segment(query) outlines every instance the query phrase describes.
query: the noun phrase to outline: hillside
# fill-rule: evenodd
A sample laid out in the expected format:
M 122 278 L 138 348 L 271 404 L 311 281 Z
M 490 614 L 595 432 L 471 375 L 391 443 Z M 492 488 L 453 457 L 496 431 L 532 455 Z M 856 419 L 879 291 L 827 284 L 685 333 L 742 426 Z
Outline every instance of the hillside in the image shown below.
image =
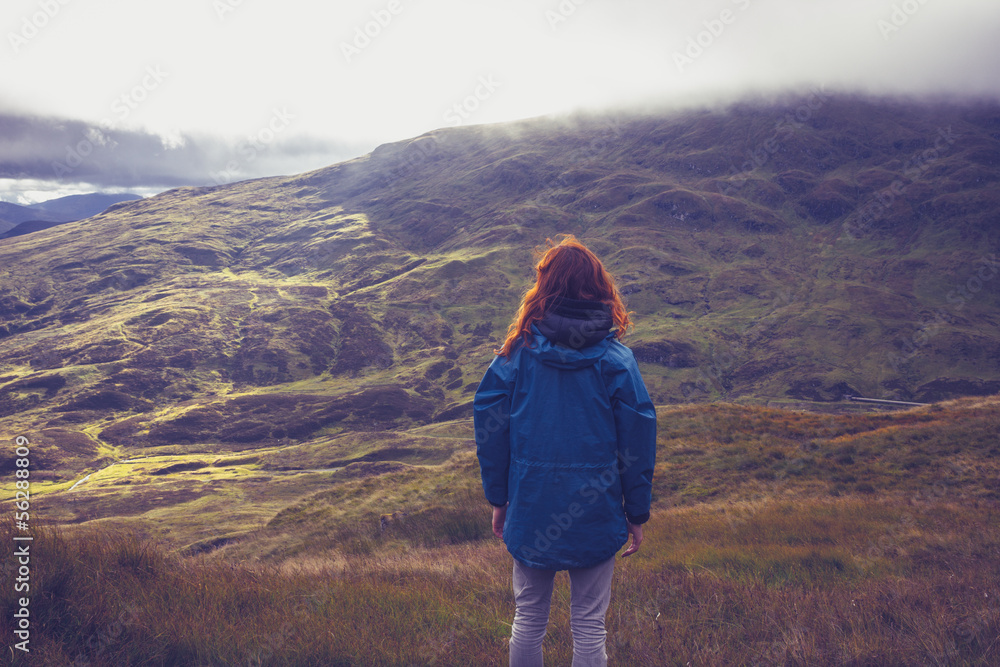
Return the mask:
M 0 239 L 10 238 L 47 229 L 58 226 L 65 223 L 65 221 L 58 222 L 37 220 L 29 220 L 15 225 L 4 232 L 0 234 Z
M 50 495 L 53 513 L 75 521 L 136 511 L 199 499 L 205 488 L 177 475 L 177 496 L 119 485 L 120 503 L 80 502 L 58 509 L 54 500 L 87 473 L 140 454 L 204 468 L 242 452 L 287 478 L 287 493 L 246 511 L 264 518 L 327 478 L 313 469 L 440 462 L 468 443 L 462 438 L 420 440 L 421 430 L 467 418 L 473 391 L 531 275 L 532 248 L 557 233 L 573 232 L 592 247 L 618 277 L 638 326 L 629 339 L 657 405 L 721 400 L 761 403 L 837 402 L 845 394 L 924 401 L 1000 392 L 998 173 L 1000 169 L 1000 110 L 994 105 L 813 97 L 650 115 L 597 116 L 448 129 L 378 148 L 372 154 L 313 172 L 209 188 L 181 188 L 148 199 L 121 203 L 88 220 L 0 241 L 0 412 L 9 432 L 31 434 L 38 493 Z M 236 463 L 217 477 L 220 485 L 243 473 Z M 89 481 L 73 492 L 83 501 Z

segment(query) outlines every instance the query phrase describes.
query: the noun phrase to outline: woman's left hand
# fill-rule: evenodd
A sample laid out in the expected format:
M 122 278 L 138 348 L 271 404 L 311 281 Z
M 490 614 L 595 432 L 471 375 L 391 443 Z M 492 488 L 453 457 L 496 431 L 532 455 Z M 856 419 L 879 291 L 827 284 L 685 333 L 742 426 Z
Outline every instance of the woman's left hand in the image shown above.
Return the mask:
M 503 539 L 503 528 L 507 511 L 507 507 L 506 505 L 502 507 L 493 506 L 492 525 L 493 532 L 498 538 Z

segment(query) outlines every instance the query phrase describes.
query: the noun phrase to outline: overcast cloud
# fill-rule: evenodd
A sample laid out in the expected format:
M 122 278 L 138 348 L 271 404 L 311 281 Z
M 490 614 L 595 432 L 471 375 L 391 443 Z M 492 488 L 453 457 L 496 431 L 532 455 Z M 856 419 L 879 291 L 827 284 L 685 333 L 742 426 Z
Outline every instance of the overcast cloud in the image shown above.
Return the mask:
M 363 154 L 378 145 L 458 123 L 489 123 L 575 110 L 728 100 L 743 94 L 815 87 L 877 93 L 927 93 L 1000 97 L 1000 3 L 995 0 L 410 0 L 327 2 L 306 0 L 6 0 L 0 12 L 0 199 L 22 201 L 115 187 L 146 193 L 178 185 L 219 183 L 264 175 L 301 172 Z

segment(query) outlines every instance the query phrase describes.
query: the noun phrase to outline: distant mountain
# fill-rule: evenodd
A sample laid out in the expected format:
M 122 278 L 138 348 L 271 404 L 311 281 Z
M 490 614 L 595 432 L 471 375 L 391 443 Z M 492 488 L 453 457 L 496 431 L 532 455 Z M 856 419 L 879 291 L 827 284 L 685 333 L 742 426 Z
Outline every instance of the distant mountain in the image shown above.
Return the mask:
M 71 195 L 34 204 L 28 206 L 31 210 L 39 211 L 64 221 L 81 220 L 98 214 L 114 204 L 125 201 L 141 200 L 141 196 L 130 193 L 113 194 L 97 193 L 81 195 Z
M 532 248 L 561 232 L 574 233 L 597 252 L 616 276 L 637 324 L 628 338 L 657 404 L 719 400 L 836 402 L 846 394 L 923 401 L 1000 391 L 1000 106 L 983 103 L 950 104 L 816 96 L 661 114 L 581 117 L 445 129 L 380 147 L 369 155 L 309 173 L 202 188 L 182 188 L 106 211 L 71 230 L 61 226 L 0 242 L 0 412 L 11 432 L 46 433 L 53 450 L 33 449 L 41 468 L 53 471 L 59 450 L 97 441 L 100 450 L 194 445 L 238 449 L 310 440 L 334 433 L 404 427 L 469 416 L 472 394 L 532 275 Z
M 0 201 L 0 239 L 26 234 L 66 223 L 84 219 L 98 214 L 116 203 L 141 199 L 139 195 L 129 193 L 117 194 L 94 193 L 82 195 L 72 195 L 25 206 Z
M 0 220 L 7 223 L 12 226 L 24 222 L 33 220 L 56 221 L 65 221 L 64 218 L 51 214 L 45 211 L 40 211 L 29 207 L 7 202 L 0 202 Z

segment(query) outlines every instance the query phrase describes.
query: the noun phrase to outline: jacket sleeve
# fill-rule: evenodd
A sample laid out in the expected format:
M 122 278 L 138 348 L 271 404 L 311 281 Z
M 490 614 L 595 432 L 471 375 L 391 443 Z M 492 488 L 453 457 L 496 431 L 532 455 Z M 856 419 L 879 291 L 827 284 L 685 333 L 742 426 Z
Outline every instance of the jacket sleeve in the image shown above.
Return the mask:
M 623 367 L 613 376 L 610 391 L 617 435 L 619 467 L 626 517 L 631 524 L 644 524 L 649 518 L 656 449 L 656 413 L 631 351 L 623 348 Z
M 474 430 L 484 492 L 487 500 L 494 506 L 504 506 L 508 500 L 508 474 L 510 466 L 510 427 L 509 423 L 512 388 L 513 363 L 498 355 L 492 361 L 479 385 L 474 398 Z

